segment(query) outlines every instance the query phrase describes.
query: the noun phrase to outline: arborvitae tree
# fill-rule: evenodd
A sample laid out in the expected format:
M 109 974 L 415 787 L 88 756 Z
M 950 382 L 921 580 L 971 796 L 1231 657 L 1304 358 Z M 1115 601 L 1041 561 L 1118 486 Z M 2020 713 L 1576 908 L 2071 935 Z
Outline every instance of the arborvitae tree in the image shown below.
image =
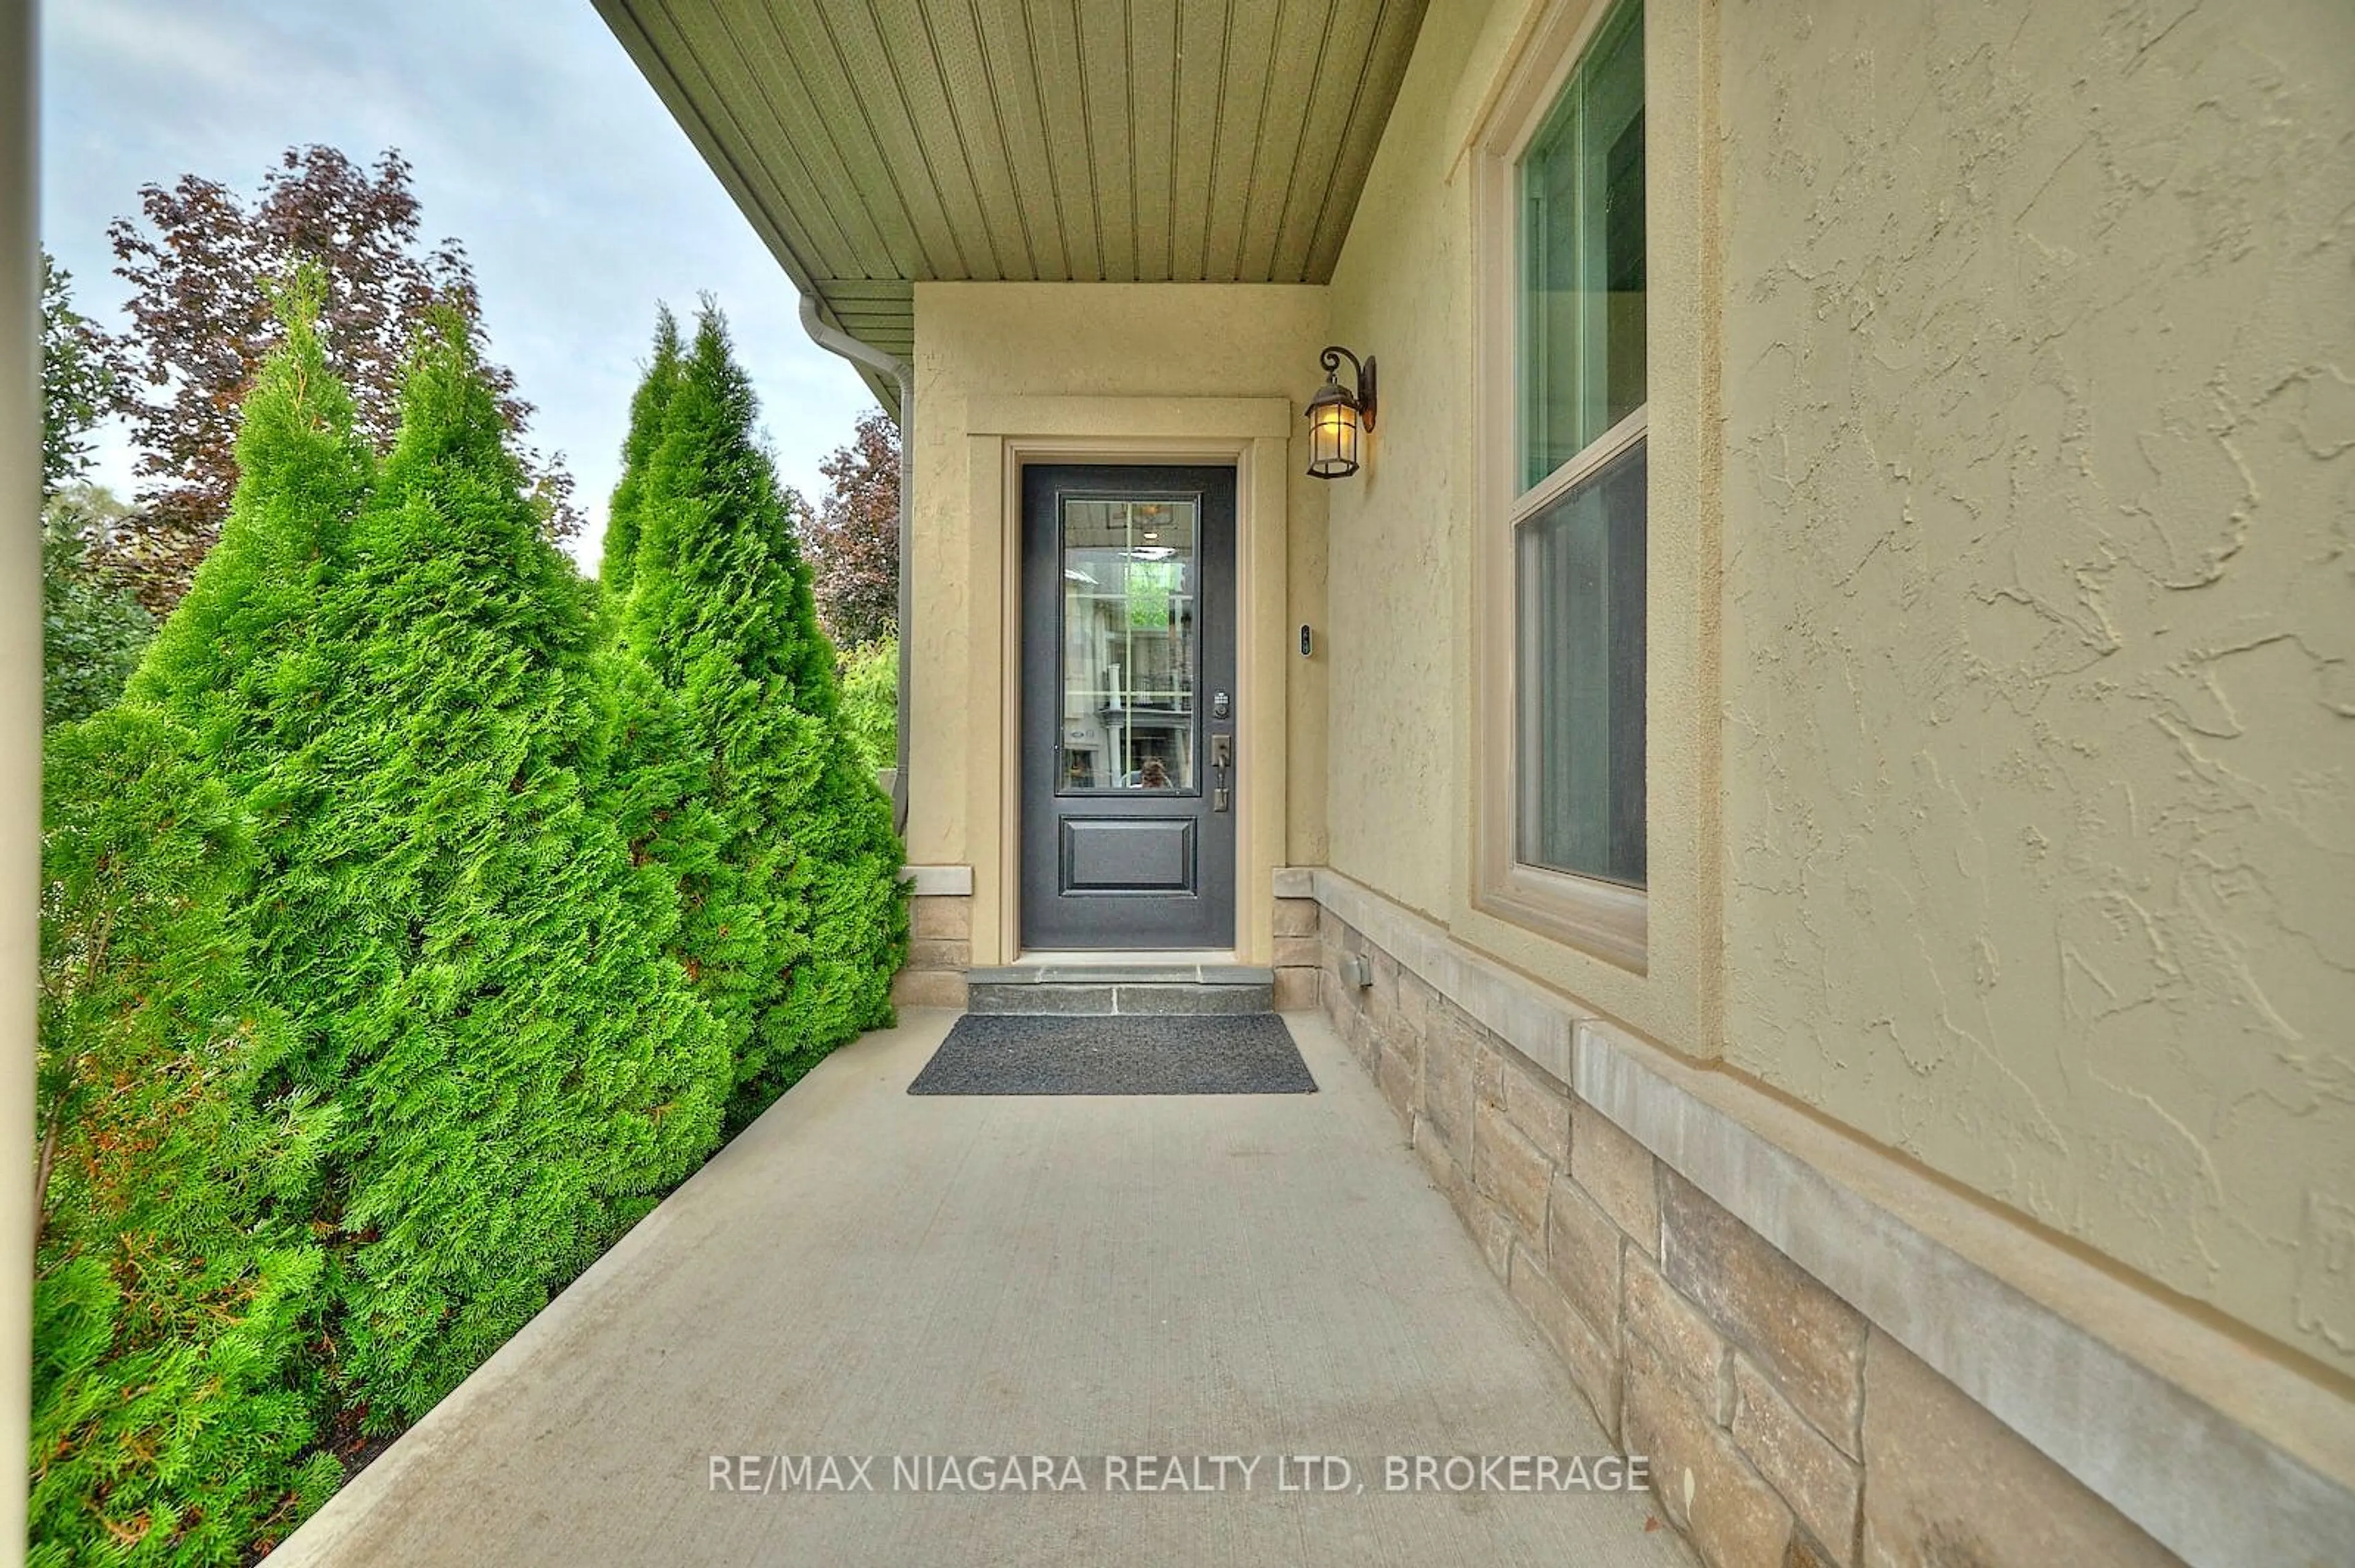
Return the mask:
M 335 1458 L 314 1451 L 304 1346 L 317 1332 L 322 1255 L 307 1232 L 318 1155 L 334 1113 L 296 1097 L 264 1098 L 259 1085 L 288 1038 L 281 1017 L 250 987 L 234 904 L 250 875 L 250 849 L 232 795 L 196 756 L 187 732 L 151 710 L 119 709 L 50 731 L 45 748 L 44 881 L 29 1561 L 38 1564 L 108 1563 L 234 1563 L 290 1529 L 341 1479 Z
M 756 969 L 766 941 L 759 909 L 740 901 L 741 881 L 727 857 L 731 830 L 709 801 L 708 767 L 685 702 L 613 631 L 630 590 L 640 528 L 645 463 L 662 436 L 664 414 L 683 365 L 677 318 L 662 305 L 648 370 L 634 396 L 623 447 L 624 471 L 610 502 L 600 573 L 608 629 L 601 640 L 600 684 L 607 700 L 603 766 L 593 785 L 599 805 L 616 821 L 635 863 L 655 865 L 671 878 L 682 910 L 671 950 L 729 1038 L 732 1063 L 741 1008 L 732 1001 Z
M 897 763 L 898 685 L 899 643 L 896 635 L 843 651 L 841 668 L 842 710 L 846 725 L 868 764 L 877 771 L 892 768 Z
M 721 864 L 687 899 L 714 916 L 686 938 L 758 935 L 750 955 L 736 943 L 699 966 L 705 990 L 736 1046 L 737 1119 L 751 1115 L 834 1045 L 890 1019 L 889 980 L 905 954 L 906 907 L 897 879 L 902 856 L 884 798 L 841 720 L 833 649 L 818 626 L 809 575 L 793 532 L 788 499 L 754 433 L 756 405 L 748 379 L 733 361 L 722 317 L 707 304 L 691 347 L 671 370 L 673 330 L 658 328 L 655 363 L 641 393 L 622 491 L 630 520 L 622 538 L 609 538 L 605 581 L 627 586 L 615 613 L 622 645 L 682 701 L 704 769 L 703 795 L 730 830 Z
M 158 633 L 126 689 L 129 702 L 161 707 L 194 732 L 199 752 L 239 795 L 247 795 L 280 761 L 305 746 L 324 717 L 330 676 L 313 648 L 320 598 L 373 485 L 375 462 L 356 428 L 353 400 L 330 369 L 315 324 L 324 285 L 317 272 L 305 269 L 279 291 L 284 341 L 264 362 L 240 413 L 236 498 L 219 540 L 197 572 L 193 587 Z M 279 863 L 272 828 L 309 803 L 282 801 L 261 827 L 263 868 Z
M 300 1458 L 312 1435 L 315 1375 L 305 1348 L 322 1333 L 324 1259 L 310 1225 L 322 1196 L 334 1105 L 289 1089 L 283 1069 L 301 1035 L 272 986 L 258 984 L 246 917 L 272 852 L 250 831 L 250 786 L 316 727 L 318 686 L 301 650 L 316 616 L 319 579 L 368 488 L 370 459 L 351 437 L 348 402 L 325 368 L 314 329 L 316 279 L 302 277 L 283 295 L 288 335 L 248 398 L 239 451 L 245 465 L 227 543 L 203 571 L 204 585 L 152 644 L 123 706 L 47 739 L 41 1097 L 43 1218 L 37 1294 L 34 1531 L 49 1561 L 234 1562 L 293 1522 L 340 1478 L 332 1456 Z
M 592 590 L 547 540 L 462 320 L 451 317 L 421 349 L 404 392 L 400 434 L 324 594 L 310 656 L 326 687 L 318 731 L 257 786 L 265 802 L 307 794 L 314 804 L 292 821 L 263 925 L 262 965 L 302 1029 L 292 1077 L 334 1095 L 345 1113 L 330 1199 L 341 1261 L 340 1374 L 377 1430 L 420 1414 L 471 1371 L 715 1146 L 730 1074 L 726 1046 L 666 946 L 678 916 L 673 884 L 659 865 L 636 865 L 612 818 L 591 806 L 584 776 L 602 769 Z M 287 696 L 306 699 L 309 682 L 287 680 Z
M 665 412 L 682 372 L 681 342 L 676 317 L 666 304 L 658 308 L 655 347 L 647 371 L 633 400 L 630 422 L 623 444 L 623 472 L 612 496 L 602 545 L 601 581 L 616 606 L 630 590 L 640 535 L 645 467 L 663 432 Z

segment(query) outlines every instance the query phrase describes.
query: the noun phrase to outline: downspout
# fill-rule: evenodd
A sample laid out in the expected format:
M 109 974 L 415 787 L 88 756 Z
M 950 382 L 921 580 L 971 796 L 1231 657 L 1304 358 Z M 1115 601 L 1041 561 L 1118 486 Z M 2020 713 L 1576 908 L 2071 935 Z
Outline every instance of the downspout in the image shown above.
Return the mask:
M 866 368 L 895 378 L 900 390 L 899 421 L 900 443 L 898 510 L 896 744 L 892 803 L 894 830 L 904 837 L 909 811 L 909 742 L 911 583 L 911 560 L 913 455 L 914 378 L 912 366 L 826 323 L 819 315 L 817 296 L 805 293 L 800 299 L 800 319 L 808 336 L 819 347 Z

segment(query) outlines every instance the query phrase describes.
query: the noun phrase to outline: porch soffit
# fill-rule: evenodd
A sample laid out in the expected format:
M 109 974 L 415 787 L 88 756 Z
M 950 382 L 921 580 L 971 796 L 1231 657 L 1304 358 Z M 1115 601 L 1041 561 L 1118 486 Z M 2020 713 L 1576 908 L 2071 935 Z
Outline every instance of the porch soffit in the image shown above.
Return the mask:
M 923 281 L 1006 281 L 1321 283 L 1328 280 L 1411 54 L 1427 0 L 595 0 L 600 11 L 796 285 L 836 326 L 903 360 L 912 352 L 912 284 Z M 869 371 L 868 382 L 896 413 L 897 387 Z

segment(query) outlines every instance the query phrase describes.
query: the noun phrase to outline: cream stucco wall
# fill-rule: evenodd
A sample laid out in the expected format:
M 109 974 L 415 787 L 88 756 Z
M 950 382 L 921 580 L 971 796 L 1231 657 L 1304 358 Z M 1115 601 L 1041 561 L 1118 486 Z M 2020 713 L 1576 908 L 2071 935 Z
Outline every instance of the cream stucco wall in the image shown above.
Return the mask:
M 1727 5 L 1723 23 L 1726 263 L 1727 1059 L 1861 1129 L 2345 1371 L 2355 1368 L 2355 9 L 2331 0 L 2109 8 L 1829 0 L 1798 27 L 1780 6 Z
M 1238 781 L 1255 869 L 1239 882 L 1238 946 L 1258 963 L 1269 958 L 1269 877 L 1275 865 L 1324 859 L 1324 658 L 1297 656 L 1296 626 L 1324 627 L 1324 494 L 1294 448 L 1296 412 L 1321 382 L 1316 355 L 1326 340 L 1326 291 L 1319 287 L 1224 284 L 936 283 L 917 286 L 909 857 L 918 864 L 971 864 L 975 876 L 974 959 L 986 965 L 1016 955 L 1008 906 L 1005 719 L 1015 687 L 1003 657 L 1004 464 L 1028 440 L 1085 460 L 1167 460 L 1172 453 L 1238 451 L 1248 472 L 1241 499 L 1261 555 L 1245 540 L 1246 602 Z
M 1481 224 L 1482 144 L 1494 138 L 1501 91 L 1548 9 L 1515 0 L 1432 8 L 1330 287 L 1336 336 L 1380 357 L 1383 414 L 1363 474 L 1336 485 L 1329 506 L 1335 666 L 1330 701 L 1332 865 L 1595 1009 L 1697 1054 L 1714 1041 L 1715 815 L 1700 807 L 1715 790 L 1713 445 L 1701 438 L 1714 389 L 1713 317 L 1706 295 L 1710 220 L 1703 180 L 1705 8 L 1695 0 L 1657 0 L 1646 16 L 1652 275 L 1650 481 L 1654 533 L 1647 594 L 1651 687 L 1646 749 L 1650 901 L 1646 958 L 1640 970 L 1546 939 L 1485 908 L 1474 887 L 1474 808 L 1492 763 L 1478 721 L 1477 646 L 1488 620 L 1475 588 L 1483 562 L 1506 547 L 1500 496 L 1488 485 L 1511 422 L 1481 384 L 1500 364 L 1476 353 L 1499 261 Z
M 2355 621 L 2348 537 L 2355 509 L 2354 9 L 2318 0 L 2119 10 L 1846 0 L 1807 7 L 1658 0 L 1647 11 L 1654 309 L 1650 970 L 1641 976 L 1534 936 L 1473 907 L 1467 830 L 1478 769 L 1471 713 L 1481 454 L 1503 436 L 1478 400 L 1475 153 L 1484 112 L 1544 7 L 1502 0 L 1433 7 L 1330 291 L 1334 337 L 1381 357 L 1383 415 L 1366 473 L 1331 494 L 1330 864 L 1593 1008 L 1758 1080 L 2331 1368 L 2355 1372 Z
M 1381 412 L 1359 475 L 1334 485 L 1327 542 L 1337 580 L 1329 603 L 1335 667 L 1327 726 L 1333 759 L 1330 864 L 1411 907 L 1444 921 L 1462 874 L 1468 798 L 1458 761 L 1468 742 L 1470 558 L 1464 496 L 1470 485 L 1469 205 L 1464 183 L 1449 179 L 1470 109 L 1460 101 L 1468 54 L 1483 48 L 1483 5 L 1435 5 L 1430 10 L 1336 272 L 1332 323 L 1337 339 L 1379 358 Z M 1492 58 L 1502 40 L 1484 41 Z
M 1647 14 L 1653 268 L 1650 951 L 1641 972 L 1543 939 L 1475 905 L 1470 818 L 1481 773 L 1473 709 L 1483 461 L 1502 434 L 1480 399 L 1477 150 L 1499 89 L 1548 10 L 1527 0 L 1433 6 L 1331 287 L 965 284 L 919 287 L 912 859 L 973 863 L 986 906 L 1000 838 L 996 505 L 969 411 L 988 398 L 1305 399 L 1326 340 L 1380 356 L 1383 415 L 1361 475 L 1327 487 L 1284 466 L 1286 623 L 1319 628 L 1317 657 L 1283 660 L 1288 770 L 1281 859 L 1329 864 L 1598 1013 L 1747 1075 L 2340 1373 L 2355 1364 L 2355 611 L 2347 535 L 2355 508 L 2355 11 L 2320 0 L 2090 17 L 2075 8 L 1838 0 L 1809 8 L 1656 0 Z

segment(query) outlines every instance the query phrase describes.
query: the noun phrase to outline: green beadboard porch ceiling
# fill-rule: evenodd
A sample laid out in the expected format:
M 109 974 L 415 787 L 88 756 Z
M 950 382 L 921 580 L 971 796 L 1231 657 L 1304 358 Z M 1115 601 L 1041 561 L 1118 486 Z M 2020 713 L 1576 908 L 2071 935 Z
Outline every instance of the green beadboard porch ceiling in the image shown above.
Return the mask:
M 1426 0 L 595 0 L 601 12 L 794 283 L 836 326 L 903 360 L 912 348 L 912 284 L 922 280 L 1320 283 L 1328 280 L 1414 43 Z M 896 413 L 897 388 L 869 371 L 868 383 Z

